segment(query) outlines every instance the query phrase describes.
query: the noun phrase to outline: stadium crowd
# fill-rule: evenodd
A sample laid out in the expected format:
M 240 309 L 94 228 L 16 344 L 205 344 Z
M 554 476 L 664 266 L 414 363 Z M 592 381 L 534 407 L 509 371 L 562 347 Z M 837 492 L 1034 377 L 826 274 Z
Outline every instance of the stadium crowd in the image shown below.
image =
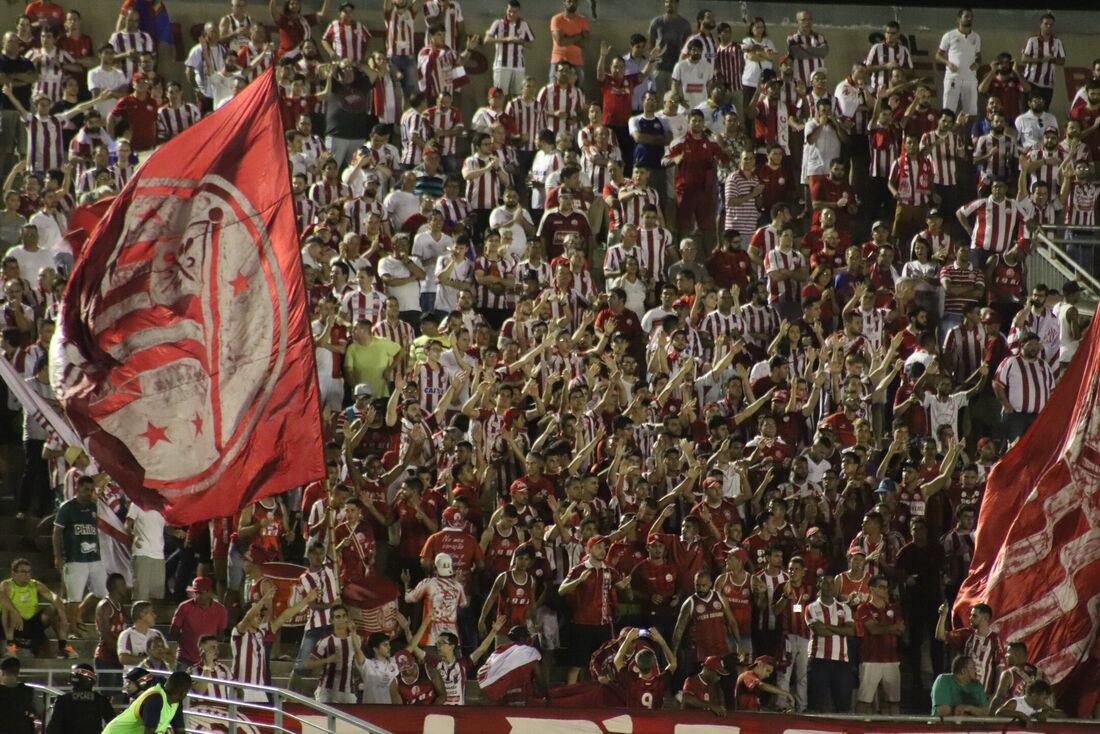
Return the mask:
M 481 661 L 484 697 L 501 705 L 576 705 L 879 713 L 920 712 L 1041 718 L 1055 710 L 1050 688 L 1022 645 L 991 630 L 998 611 L 979 604 L 966 620 L 949 613 L 967 571 L 986 478 L 1002 452 L 1028 429 L 1078 345 L 1085 321 L 1080 285 L 1027 288 L 1027 266 L 1038 225 L 1093 225 L 1098 193 L 1092 161 L 1100 146 L 1100 80 L 1086 83 L 1066 110 L 1050 108 L 1066 55 L 1048 13 L 1010 49 L 982 48 L 974 12 L 947 13 L 936 57 L 943 79 L 917 74 L 896 22 L 887 22 L 859 58 L 838 58 L 805 9 L 790 34 L 771 35 L 764 17 L 741 23 L 727 3 L 685 19 L 674 0 L 630 38 L 629 50 L 602 40 L 593 0 L 587 17 L 569 0 L 544 28 L 525 21 L 520 1 L 508 0 L 488 28 L 469 27 L 457 0 L 384 0 L 384 33 L 372 38 L 363 5 L 271 0 L 270 8 L 233 0 L 185 56 L 186 85 L 164 78 L 169 65 L 136 2 L 127 1 L 109 38 L 87 37 L 78 11 L 36 0 L 1 41 L 0 170 L 4 173 L 2 355 L 49 401 L 48 345 L 73 253 L 65 237 L 71 209 L 119 192 L 146 155 L 217 109 L 271 66 L 281 89 L 290 174 L 316 348 L 327 478 L 246 507 L 238 515 L 179 529 L 130 503 L 79 447 L 65 446 L 31 418 L 6 436 L 25 451 L 16 509 L 28 528 L 51 515 L 60 589 L 34 580 L 31 562 L 18 559 L 0 589 L 7 652 L 76 654 L 68 640 L 95 633 L 98 676 L 142 697 L 128 712 L 133 721 L 168 716 L 190 683 L 173 669 L 225 680 L 268 683 L 284 625 L 305 623 L 290 685 L 329 703 L 462 704 Z M 493 81 L 485 99 L 463 100 L 480 57 Z M 532 43 L 552 46 L 549 71 L 525 65 Z M 180 601 L 165 636 L 155 601 Z M 2 698 L 20 663 L 4 662 Z M 509 667 L 517 648 L 535 665 Z M 95 671 L 73 667 L 82 689 Z M 1091 268 L 1089 246 L 1072 254 Z

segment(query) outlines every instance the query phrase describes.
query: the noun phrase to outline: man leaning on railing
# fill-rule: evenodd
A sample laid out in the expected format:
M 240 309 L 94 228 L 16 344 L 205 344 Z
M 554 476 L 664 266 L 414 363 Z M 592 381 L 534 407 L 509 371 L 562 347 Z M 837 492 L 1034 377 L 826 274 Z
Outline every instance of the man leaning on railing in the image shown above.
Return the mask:
M 961 655 L 954 659 L 951 673 L 945 673 L 938 676 L 934 682 L 931 693 L 932 703 L 932 715 L 937 716 L 989 716 L 988 700 L 984 688 L 978 680 L 977 671 L 973 658 Z
M 186 729 L 182 705 L 191 687 L 191 677 L 187 672 L 177 671 L 170 676 L 166 683 L 155 686 L 137 696 L 128 708 L 111 721 L 103 731 L 103 734 L 163 734 L 171 729 L 173 734 L 185 734 Z

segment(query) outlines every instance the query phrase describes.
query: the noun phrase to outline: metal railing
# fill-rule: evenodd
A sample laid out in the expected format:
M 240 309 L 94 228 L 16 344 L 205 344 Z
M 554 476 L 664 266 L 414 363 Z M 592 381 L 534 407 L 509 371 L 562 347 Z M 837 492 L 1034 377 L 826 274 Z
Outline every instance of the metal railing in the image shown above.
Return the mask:
M 1066 251 L 1066 245 L 1085 248 L 1092 254 L 1093 267 L 1100 263 L 1100 227 L 1043 225 L 1033 233 L 1034 251 L 1039 257 L 1028 258 L 1028 289 L 1039 283 L 1061 290 L 1067 281 L 1075 281 L 1091 294 L 1093 301 L 1100 296 L 1100 282 L 1090 268 L 1084 266 Z M 1072 231 L 1069 237 L 1065 236 L 1068 230 Z

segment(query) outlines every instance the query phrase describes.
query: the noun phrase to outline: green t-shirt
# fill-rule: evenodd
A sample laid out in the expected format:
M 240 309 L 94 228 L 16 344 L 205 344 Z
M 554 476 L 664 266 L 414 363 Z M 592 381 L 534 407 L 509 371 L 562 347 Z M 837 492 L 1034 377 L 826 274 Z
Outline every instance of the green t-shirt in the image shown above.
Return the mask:
M 938 707 L 942 705 L 959 706 L 957 705 L 988 706 L 988 701 L 985 690 L 979 681 L 975 680 L 970 682 L 964 686 L 959 684 L 954 675 L 948 673 L 939 675 L 934 682 L 931 693 L 932 705 L 932 716 L 939 716 Z
M 400 345 L 386 338 L 374 336 L 367 345 L 361 345 L 353 341 L 348 344 L 344 357 L 346 371 L 354 385 L 364 383 L 370 386 L 373 397 L 389 397 L 389 387 L 384 375 L 393 360 L 401 351 Z
M 97 524 L 97 507 L 95 502 L 85 505 L 75 498 L 62 503 L 55 517 L 55 526 L 62 528 L 64 562 L 100 562 L 99 538 Z

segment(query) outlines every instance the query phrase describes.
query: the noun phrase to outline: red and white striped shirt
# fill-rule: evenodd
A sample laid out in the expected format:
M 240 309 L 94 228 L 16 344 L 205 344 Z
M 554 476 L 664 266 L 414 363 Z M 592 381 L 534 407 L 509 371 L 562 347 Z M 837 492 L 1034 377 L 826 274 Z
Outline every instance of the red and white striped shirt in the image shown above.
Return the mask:
M 394 324 L 384 319 L 374 324 L 372 328 L 372 333 L 376 336 L 387 338 L 401 346 L 403 351 L 408 349 L 415 338 L 415 334 L 411 325 L 406 322 L 398 320 Z
M 501 197 L 501 183 L 499 169 L 491 170 L 480 175 L 472 176 L 466 180 L 466 198 L 473 210 L 490 210 L 496 207 Z M 492 158 L 484 159 L 475 154 L 468 157 L 464 163 L 463 170 L 483 169 L 489 165 Z
M 318 641 L 312 655 L 317 658 L 323 659 L 335 655 L 339 656 L 338 662 L 324 665 L 321 669 L 317 684 L 318 690 L 354 694 L 355 690 L 353 686 L 352 673 L 354 666 L 354 654 L 350 635 L 358 633 L 353 631 L 343 638 L 331 633 Z
M 928 155 L 932 161 L 933 181 L 935 185 L 953 186 L 957 184 L 956 171 L 956 164 L 961 146 L 961 141 L 956 133 L 950 132 L 942 137 L 937 131 L 930 131 L 922 135 L 920 142 L 920 149 L 922 153 Z
M 869 175 L 873 177 L 888 178 L 899 153 L 899 140 L 901 136 L 901 131 L 898 125 L 893 123 L 885 126 L 875 125 L 868 130 L 868 144 L 870 157 L 869 166 Z
M 446 45 L 451 48 L 457 48 L 459 24 L 464 21 L 462 10 L 458 2 L 450 2 L 445 9 L 441 6 L 440 0 L 426 0 L 424 7 L 425 28 L 435 25 L 441 20 L 445 31 Z
M 469 203 L 463 198 L 453 199 L 449 199 L 445 197 L 440 197 L 435 204 L 435 209 L 441 211 L 443 214 L 445 226 L 445 231 L 450 232 L 461 225 L 461 223 L 469 217 L 471 210 Z
M 999 679 L 999 669 L 1004 663 L 1006 650 L 997 632 L 991 631 L 983 637 L 979 635 L 971 628 L 963 628 L 946 632 L 946 639 L 949 644 L 962 649 L 962 653 L 974 660 L 978 675 L 978 679 L 989 695 L 994 695 Z
M 602 149 L 595 145 L 585 146 L 582 150 L 581 166 L 583 171 L 589 178 L 592 190 L 601 193 L 610 181 L 609 163 L 596 163 L 594 157 L 602 157 L 609 161 L 622 161 L 621 151 L 617 145 L 611 144 L 609 148 Z
M 61 98 L 64 71 L 62 65 L 75 63 L 73 57 L 65 51 L 55 47 L 51 52 L 41 48 L 30 49 L 25 56 L 35 67 L 38 74 L 38 78 L 35 84 L 34 95 L 44 95 L 49 98 L 51 102 L 58 102 Z
M 426 46 L 419 51 L 417 59 L 418 86 L 420 90 L 430 100 L 435 100 L 443 92 L 453 93 L 454 89 L 453 73 L 458 60 L 454 52 L 449 48 L 436 49 L 430 46 Z
M 833 626 L 841 626 L 853 623 L 853 616 L 849 607 L 845 604 L 835 600 L 830 604 L 826 604 L 818 598 L 806 606 L 803 614 L 807 626 L 811 631 L 809 655 L 811 659 L 821 659 L 848 662 L 847 636 L 841 635 L 818 635 L 812 632 L 812 624 L 817 623 Z
M 1032 169 L 1028 176 L 1028 183 L 1029 189 L 1035 183 L 1041 181 L 1046 183 L 1050 186 L 1052 191 L 1059 191 L 1061 182 L 1060 167 L 1067 156 L 1067 150 L 1059 143 L 1053 150 L 1049 150 L 1041 145 L 1028 148 L 1022 157 L 1029 162 L 1040 162 L 1037 168 Z
M 178 109 L 167 105 L 162 106 L 158 112 L 157 127 L 158 140 L 164 142 L 174 137 L 196 123 L 201 119 L 201 114 L 196 104 L 184 102 Z
M 323 34 L 323 40 L 330 44 L 337 57 L 358 63 L 364 60 L 368 53 L 368 44 L 372 36 L 363 24 L 353 20 L 347 23 L 339 20 L 333 20 Z
M 1048 399 L 1054 384 L 1054 378 L 1049 366 L 1040 358 L 1029 360 L 1020 355 L 1004 359 L 996 372 L 995 379 L 1004 389 L 1008 401 L 1014 411 L 1025 413 L 1037 413 L 1041 411 Z
M 1017 222 L 1020 217 L 1020 211 L 1016 201 L 1008 198 L 996 203 L 991 197 L 977 199 L 963 206 L 961 210 L 966 217 L 977 214 L 971 239 L 971 247 L 992 252 L 1003 252 L 1011 247 L 1015 233 Z
M 1028 38 L 1022 53 L 1023 56 L 1042 59 L 1039 63 L 1024 63 L 1023 78 L 1032 84 L 1046 88 L 1052 88 L 1054 84 L 1055 68 L 1055 60 L 1066 58 L 1065 50 L 1061 40 L 1055 37 L 1044 38 L 1041 34 Z
M 783 280 L 773 279 L 770 274 L 779 271 L 790 271 L 807 267 L 805 256 L 795 249 L 785 253 L 782 249 L 777 248 L 766 253 L 764 259 L 765 270 L 769 275 L 768 280 L 769 302 L 796 302 L 800 300 L 800 285 L 798 280 L 791 278 Z
M 63 123 L 60 117 L 51 114 L 44 118 L 34 115 L 24 117 L 27 134 L 27 171 L 39 173 L 60 169 L 65 159 L 65 149 L 63 137 Z
M 522 19 L 515 23 L 510 22 L 507 18 L 500 18 L 493 22 L 486 34 L 487 37 L 499 39 L 515 39 L 515 41 L 495 44 L 495 55 L 493 67 L 500 69 L 525 69 L 524 44 L 517 41 L 534 42 L 534 36 L 526 21 Z
M 889 45 L 884 42 L 880 42 L 873 45 L 870 49 L 864 62 L 866 66 L 883 66 L 895 61 L 901 68 L 912 70 L 913 66 L 912 59 L 908 49 L 901 44 Z M 889 87 L 889 77 L 890 73 L 887 69 L 871 73 L 869 84 L 869 88 L 872 93 L 876 93 L 880 88 Z
M 816 58 L 794 59 L 794 82 L 802 81 L 808 88 L 812 76 L 815 71 L 825 67 L 824 59 Z M 787 37 L 788 47 L 799 46 L 813 48 L 827 45 L 826 39 L 820 33 L 812 33 L 807 36 L 800 33 L 794 33 Z
M 294 202 L 295 208 L 295 214 L 300 232 L 315 222 L 318 210 L 317 205 L 311 200 L 305 197 L 296 197 Z
M 423 140 L 427 140 L 427 133 L 425 129 L 425 119 L 423 114 L 414 108 L 408 108 L 402 115 L 400 122 L 402 147 L 400 160 L 403 165 L 411 168 L 419 165 L 422 161 L 422 145 L 414 141 L 413 134 L 417 135 Z
M 717 310 L 706 314 L 702 320 L 699 330 L 708 334 L 716 341 L 721 336 L 737 337 L 743 329 L 740 316 L 735 312 L 724 314 Z
M 1093 226 L 1096 220 L 1095 213 L 1097 200 L 1100 195 L 1100 185 L 1092 181 L 1081 182 L 1073 179 L 1068 185 L 1068 190 L 1064 202 L 1064 223 L 1068 225 Z
M 412 380 L 418 387 L 418 397 L 422 411 L 426 415 L 431 415 L 438 406 L 441 398 L 449 385 L 449 379 L 443 366 L 432 367 L 426 360 L 417 369 Z
M 991 132 L 977 139 L 974 152 L 975 159 L 985 156 L 989 156 L 980 164 L 981 170 L 980 182 L 988 183 L 992 177 L 999 177 L 1007 180 L 1012 174 L 1018 158 L 1018 147 L 1015 139 L 1006 134 L 995 135 Z
M 234 681 L 256 685 L 264 685 L 267 666 L 266 654 L 264 644 L 265 636 L 270 630 L 270 625 L 265 621 L 261 621 L 256 629 L 243 632 L 237 626 L 232 630 L 230 644 L 232 655 L 231 673 Z
M 861 345 L 865 344 L 872 350 L 876 350 L 881 346 L 887 323 L 889 311 L 884 308 L 872 308 L 868 310 L 862 308 L 858 310 L 862 319 L 861 337 L 848 341 L 841 331 L 837 333 L 841 336 L 842 348 L 846 353 L 852 354 L 864 351 Z
M 156 46 L 151 35 L 143 31 L 132 33 L 120 31 L 110 35 L 109 43 L 120 53 L 131 52 L 155 52 Z M 137 53 L 117 61 L 125 74 L 127 79 L 131 79 L 138 67 Z
M 450 130 L 462 124 L 462 116 L 458 109 L 454 106 L 444 109 L 437 106 L 433 106 L 425 110 L 423 117 L 423 129 L 429 136 L 433 136 L 436 131 Z M 455 155 L 457 151 L 457 143 L 459 136 L 448 136 L 437 139 L 440 155 Z
M 556 134 L 564 130 L 573 135 L 580 125 L 580 116 L 585 108 L 585 95 L 581 90 L 575 87 L 564 87 L 555 82 L 543 87 L 538 94 L 537 99 L 545 116 L 546 127 Z M 568 115 L 570 120 L 563 119 Z
M 250 41 L 238 49 L 236 53 L 244 78 L 250 82 L 274 65 L 274 52 L 262 48 L 258 48 Z
M 394 8 L 385 10 L 386 36 L 386 50 L 388 56 L 415 56 L 417 51 L 415 40 L 414 20 L 416 12 L 415 7 Z
M 509 101 L 505 108 L 505 114 L 509 116 L 513 122 L 515 131 L 514 135 L 517 147 L 521 150 L 528 151 L 536 150 L 538 146 L 538 135 L 546 126 L 542 104 L 538 99 L 528 100 L 518 97 Z
M 352 193 L 350 187 L 345 183 L 338 181 L 334 183 L 320 181 L 309 187 L 309 198 L 316 203 L 319 207 L 323 208 L 342 200 L 346 200 L 352 198 Z
M 612 227 L 616 229 L 625 224 L 641 225 L 643 208 L 648 205 L 659 207 L 660 201 L 657 191 L 652 187 L 647 186 L 643 189 L 639 189 L 633 180 L 627 179 L 620 186 L 618 192 L 619 196 L 625 192 L 636 192 L 636 195 L 629 197 L 626 201 L 619 200 L 617 206 L 612 209 Z
M 686 38 L 681 50 L 681 57 L 684 58 L 688 56 L 688 47 L 694 41 L 699 41 L 702 45 L 703 53 L 702 58 L 713 67 L 715 55 L 718 47 L 718 43 L 716 37 L 712 35 L 706 35 L 702 33 L 696 33 Z
M 341 312 L 353 325 L 362 319 L 373 324 L 380 319 L 385 303 L 385 295 L 377 291 L 372 291 L 365 293 L 359 290 L 355 290 L 344 296 L 341 306 Z
M 476 282 L 476 273 L 480 272 L 489 276 L 500 277 L 510 276 L 515 269 L 516 265 L 515 261 L 507 256 L 497 260 L 491 260 L 487 257 L 483 256 L 476 259 L 474 265 L 476 302 L 477 308 L 504 309 L 509 307 L 514 298 L 506 293 L 494 293 L 487 287 Z
M 668 229 L 657 227 L 652 229 L 640 229 L 638 246 L 641 253 L 641 260 L 640 265 L 649 275 L 649 279 L 654 282 L 664 280 L 667 262 L 667 252 L 674 242 L 672 236 Z
M 378 215 L 384 222 L 386 218 L 383 206 L 375 199 L 370 199 L 363 197 L 358 197 L 344 204 L 344 214 L 349 218 L 351 230 L 362 235 L 365 231 L 367 216 L 372 213 Z
M 779 232 L 771 223 L 755 229 L 750 240 L 750 248 L 754 248 L 759 252 L 761 257 L 771 250 L 778 248 Z
M 758 347 L 766 347 L 779 328 L 779 317 L 770 305 L 760 306 L 752 303 L 742 305 L 740 315 L 743 331 L 743 336 L 748 343 Z
M 985 338 L 984 331 L 980 328 L 966 328 L 961 324 L 949 329 L 943 345 L 943 353 L 953 365 L 956 381 L 961 382 L 968 378 L 982 363 L 984 354 Z
M 726 177 L 724 186 L 725 208 L 723 226 L 726 231 L 731 229 L 741 232 L 748 232 L 754 229 L 759 216 L 755 197 L 748 197 L 739 204 L 730 206 L 727 201 L 732 198 L 747 196 L 755 189 L 759 182 L 754 174 L 746 174 L 739 168 Z
M 897 203 L 910 206 L 927 206 L 931 201 L 933 178 L 930 158 L 926 156 L 909 157 L 904 154 L 893 163 L 890 172 L 890 181 L 897 191 L 896 198 Z
M 308 570 L 300 575 L 298 584 L 303 597 L 309 594 L 312 590 L 317 589 L 319 594 L 317 602 L 324 604 L 333 604 L 339 592 L 339 586 L 333 569 L 328 566 L 324 566 L 318 570 Z M 308 612 L 305 630 L 307 631 L 326 626 L 332 624 L 332 611 L 328 609 L 315 609 L 311 607 Z
M 716 77 L 726 83 L 730 91 L 739 91 L 743 90 L 742 79 L 744 61 L 742 48 L 739 43 L 734 42 L 727 46 L 718 46 L 715 51 L 713 63 Z

